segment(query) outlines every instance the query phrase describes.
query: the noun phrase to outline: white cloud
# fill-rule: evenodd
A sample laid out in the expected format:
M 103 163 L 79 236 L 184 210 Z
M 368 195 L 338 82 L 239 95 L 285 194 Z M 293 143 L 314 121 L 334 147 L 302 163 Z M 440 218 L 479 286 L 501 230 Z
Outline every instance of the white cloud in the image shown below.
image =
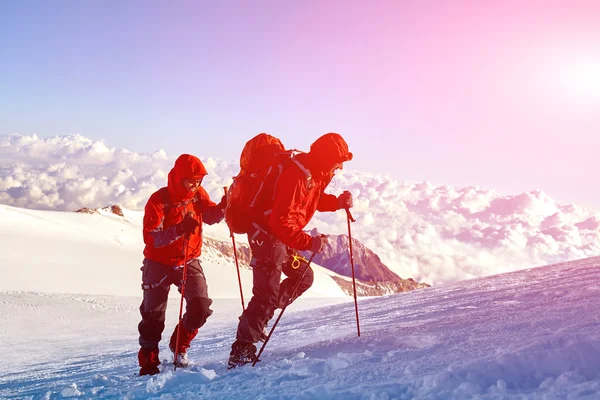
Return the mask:
M 447 186 L 435 186 L 428 182 L 406 182 L 394 180 L 387 176 L 369 174 L 345 169 L 336 176 L 329 190 L 333 195 L 349 189 L 355 196 L 355 206 L 352 211 L 357 221 L 352 224 L 352 234 L 377 252 L 385 263 L 403 277 L 409 277 L 435 284 L 475 277 L 527 267 L 600 254 L 600 213 L 570 204 L 559 204 L 540 190 L 505 197 L 477 187 L 456 188 Z M 142 210 L 150 194 L 167 183 L 167 175 L 177 155 L 168 155 L 162 150 L 149 154 L 142 154 L 110 147 L 77 134 L 43 139 L 36 136 L 11 135 L 0 137 L 0 203 L 27 208 L 62 210 L 72 211 L 84 207 L 100 207 L 115 203 L 132 210 Z M 209 172 L 203 183 L 213 199 L 218 201 L 222 194 L 222 187 L 231 183 L 231 179 L 238 171 L 237 160 L 225 161 L 199 154 Z M 324 233 L 347 233 L 345 213 L 317 213 L 312 225 Z

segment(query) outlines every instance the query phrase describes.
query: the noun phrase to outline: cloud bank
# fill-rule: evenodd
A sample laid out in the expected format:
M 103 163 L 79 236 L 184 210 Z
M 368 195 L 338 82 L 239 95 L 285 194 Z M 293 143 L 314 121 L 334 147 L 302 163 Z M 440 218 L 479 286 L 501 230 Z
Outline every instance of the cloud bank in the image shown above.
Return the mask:
M 434 186 L 427 182 L 403 182 L 383 176 L 344 169 L 338 175 L 327 190 L 335 195 L 349 189 L 355 196 L 354 216 L 358 221 L 352 224 L 352 234 L 379 254 L 383 262 L 401 276 L 437 284 L 515 270 L 531 266 L 600 255 L 600 212 L 568 204 L 559 204 L 541 191 L 505 196 L 476 187 L 457 188 L 448 186 Z M 122 149 L 109 148 L 104 143 L 76 135 L 41 138 L 34 136 L 11 135 L 0 137 L 0 203 L 25 208 L 71 211 L 84 207 L 100 207 L 115 203 L 132 210 L 141 210 L 151 193 L 166 184 L 168 173 L 178 155 L 168 155 L 161 150 L 151 154 L 141 154 Z M 225 161 L 198 154 L 209 172 L 203 184 L 213 199 L 220 199 L 223 188 L 239 170 L 237 160 Z M 310 227 L 316 227 L 323 232 L 335 234 L 347 232 L 345 213 L 318 213 Z

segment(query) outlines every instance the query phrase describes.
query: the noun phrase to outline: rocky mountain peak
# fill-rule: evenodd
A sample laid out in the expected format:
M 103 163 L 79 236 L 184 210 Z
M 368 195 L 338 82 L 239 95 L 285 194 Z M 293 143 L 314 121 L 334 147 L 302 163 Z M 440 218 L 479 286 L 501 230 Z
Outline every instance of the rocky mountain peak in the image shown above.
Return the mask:
M 100 210 L 105 212 L 114 214 L 123 217 L 124 215 L 122 209 L 119 205 L 112 205 L 107 207 L 99 208 L 89 208 L 85 207 L 78 210 L 76 212 L 80 213 L 84 213 L 93 214 L 100 213 Z

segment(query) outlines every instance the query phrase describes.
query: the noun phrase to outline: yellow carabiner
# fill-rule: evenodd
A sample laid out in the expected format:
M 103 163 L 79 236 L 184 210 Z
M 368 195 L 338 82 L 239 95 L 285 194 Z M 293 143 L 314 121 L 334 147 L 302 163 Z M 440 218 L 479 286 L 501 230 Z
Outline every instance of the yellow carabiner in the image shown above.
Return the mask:
M 307 262 L 306 258 L 303 257 L 296 254 L 293 255 L 293 260 L 291 264 L 291 265 L 293 269 L 297 269 L 300 267 L 301 263 L 301 261 Z

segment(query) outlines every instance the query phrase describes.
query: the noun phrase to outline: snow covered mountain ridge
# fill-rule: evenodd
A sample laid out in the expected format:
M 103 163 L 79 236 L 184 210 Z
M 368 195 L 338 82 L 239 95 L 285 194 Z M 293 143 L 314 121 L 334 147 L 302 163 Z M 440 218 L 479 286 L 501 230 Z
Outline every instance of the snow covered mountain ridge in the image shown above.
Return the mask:
M 373 251 L 369 249 L 357 239 L 353 239 L 353 257 L 355 261 L 355 270 L 357 285 L 357 296 L 377 296 L 403 292 L 411 290 L 429 287 L 428 283 L 420 283 L 411 278 L 403 279 L 390 270 Z M 329 235 L 329 243 L 322 254 L 316 255 L 313 262 L 336 273 L 332 278 L 347 295 L 353 295 L 352 279 L 351 266 L 349 251 L 349 241 L 347 235 Z M 203 252 L 206 256 L 214 258 L 222 258 L 234 266 L 235 261 L 232 241 L 212 238 L 205 233 L 203 240 Z M 251 256 L 250 249 L 243 236 L 236 235 L 236 244 L 238 259 L 241 268 L 251 269 L 249 265 Z M 81 213 L 96 214 L 113 214 L 119 217 L 124 217 L 123 210 L 119 205 L 111 205 L 100 209 L 84 208 L 77 211 Z M 310 258 L 310 252 L 301 252 L 306 258 Z M 317 234 L 315 229 L 311 234 Z

